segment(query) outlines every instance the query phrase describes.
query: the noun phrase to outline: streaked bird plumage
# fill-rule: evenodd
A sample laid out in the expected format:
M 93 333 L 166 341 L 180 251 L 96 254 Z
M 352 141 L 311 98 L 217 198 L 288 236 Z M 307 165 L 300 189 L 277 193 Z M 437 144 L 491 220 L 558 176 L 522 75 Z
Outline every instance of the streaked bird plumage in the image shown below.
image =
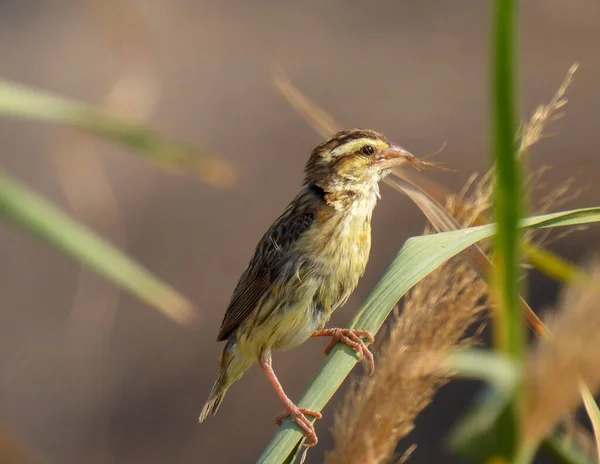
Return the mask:
M 299 193 L 259 241 L 251 261 L 239 280 L 219 331 L 218 341 L 227 340 L 221 359 L 219 375 L 200 417 L 200 422 L 216 412 L 227 390 L 253 363 L 258 362 L 269 376 L 288 411 L 305 432 L 314 435 L 311 440 L 316 444 L 316 435 L 300 417 L 296 407 L 284 394 L 271 369 L 271 351 L 295 348 L 323 328 L 336 308 L 344 304 L 356 287 L 367 266 L 371 242 L 371 217 L 379 196 L 378 182 L 386 176 L 392 166 L 412 162 L 412 155 L 389 142 L 383 135 L 370 130 L 355 129 L 340 132 L 314 149 L 306 165 L 304 182 Z

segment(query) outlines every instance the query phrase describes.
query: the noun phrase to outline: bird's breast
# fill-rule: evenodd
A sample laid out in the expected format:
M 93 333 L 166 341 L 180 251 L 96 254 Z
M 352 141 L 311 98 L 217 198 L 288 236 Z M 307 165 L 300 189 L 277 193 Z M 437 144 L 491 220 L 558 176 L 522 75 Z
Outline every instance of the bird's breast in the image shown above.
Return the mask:
M 325 210 L 318 215 L 316 227 L 305 238 L 304 246 L 308 256 L 313 277 L 318 283 L 314 299 L 314 303 L 317 309 L 330 313 L 347 300 L 356 287 L 360 278 L 364 273 L 369 257 L 371 241 L 371 217 L 376 199 L 368 199 L 355 202 L 352 207 L 342 211 Z

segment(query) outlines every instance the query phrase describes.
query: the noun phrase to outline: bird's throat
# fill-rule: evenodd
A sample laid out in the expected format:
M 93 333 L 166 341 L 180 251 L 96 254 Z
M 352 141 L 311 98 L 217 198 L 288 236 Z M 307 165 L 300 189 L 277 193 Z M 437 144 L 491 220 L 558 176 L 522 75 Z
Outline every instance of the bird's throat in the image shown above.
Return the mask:
M 358 213 L 360 209 L 364 214 L 363 210 L 368 209 L 370 215 L 379 197 L 379 189 L 376 183 L 375 188 L 363 189 L 353 189 L 335 190 L 331 192 L 326 192 L 324 198 L 327 203 L 337 211 L 350 211 L 354 210 Z

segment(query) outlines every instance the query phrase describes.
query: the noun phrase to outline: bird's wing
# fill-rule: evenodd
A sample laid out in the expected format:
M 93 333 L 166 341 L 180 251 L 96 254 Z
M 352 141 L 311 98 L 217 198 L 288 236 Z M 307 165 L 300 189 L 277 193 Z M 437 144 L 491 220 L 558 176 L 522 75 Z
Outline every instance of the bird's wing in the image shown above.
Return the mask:
M 315 219 L 315 211 L 311 202 L 298 202 L 297 200 L 288 206 L 286 210 L 275 222 L 258 244 L 253 257 L 249 265 L 240 278 L 224 317 L 217 339 L 219 341 L 227 339 L 230 335 L 257 307 L 261 298 L 271 290 L 272 285 L 277 278 L 288 258 L 290 250 L 303 233 L 310 228 Z

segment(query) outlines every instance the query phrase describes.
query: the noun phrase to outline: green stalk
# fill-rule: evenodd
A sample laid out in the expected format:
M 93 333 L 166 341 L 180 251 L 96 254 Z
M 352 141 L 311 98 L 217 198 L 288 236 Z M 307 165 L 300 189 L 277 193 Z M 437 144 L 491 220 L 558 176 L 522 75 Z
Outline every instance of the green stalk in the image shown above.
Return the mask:
M 521 358 L 523 350 L 524 326 L 518 301 L 519 243 L 520 234 L 517 227 L 521 211 L 521 203 L 522 193 L 518 162 L 516 154 L 516 131 L 514 79 L 514 41 L 516 14 L 514 0 L 496 0 L 494 99 L 494 160 L 496 164 L 496 186 L 495 211 L 498 230 L 496 241 L 496 263 L 494 275 L 498 304 L 497 325 L 495 329 L 496 346 L 517 360 Z
M 496 167 L 495 192 L 495 214 L 498 227 L 495 251 L 495 264 L 492 276 L 492 290 L 496 300 L 495 310 L 494 341 L 496 349 L 505 353 L 522 367 L 525 347 L 525 324 L 519 301 L 519 251 L 520 234 L 518 224 L 522 209 L 522 196 L 524 192 L 521 186 L 520 166 L 517 156 L 515 102 L 515 43 L 517 12 L 515 0 L 497 0 L 495 13 L 495 52 L 493 92 L 494 96 L 494 141 L 493 154 Z M 489 451 L 493 456 L 522 464 L 530 463 L 536 452 L 522 447 L 520 428 L 523 410 L 524 390 L 520 385 L 512 397 L 504 414 L 490 431 L 498 442 L 498 449 Z

